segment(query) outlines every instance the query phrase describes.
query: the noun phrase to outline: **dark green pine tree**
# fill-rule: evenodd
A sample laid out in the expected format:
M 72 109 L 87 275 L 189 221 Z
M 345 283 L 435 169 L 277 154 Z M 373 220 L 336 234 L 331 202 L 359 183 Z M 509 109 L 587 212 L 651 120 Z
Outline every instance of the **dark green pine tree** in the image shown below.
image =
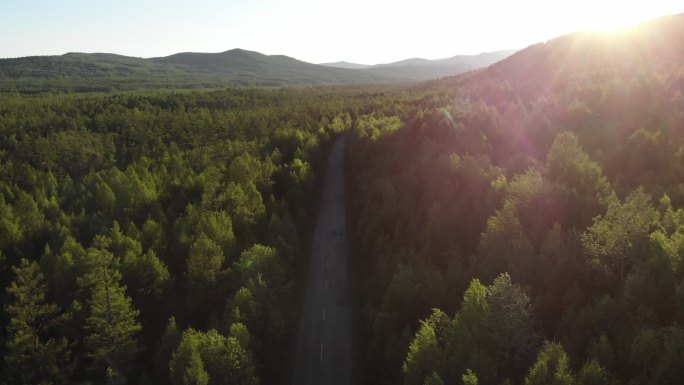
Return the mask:
M 6 288 L 12 299 L 5 309 L 10 319 L 7 327 L 8 335 L 4 360 L 5 367 L 3 372 L 4 382 L 8 384 L 55 384 L 66 383 L 70 366 L 69 361 L 69 356 L 66 350 L 67 343 L 65 339 L 58 340 L 48 337 L 66 318 L 60 311 L 58 306 L 46 301 L 47 286 L 39 266 L 35 261 L 31 262 L 22 258 L 18 267 L 12 267 L 15 275 L 14 281 Z
M 92 360 L 92 368 L 96 376 L 101 376 L 113 372 L 129 375 L 138 347 L 135 336 L 142 329 L 137 320 L 139 313 L 133 306 L 130 297 L 126 296 L 124 287 L 120 285 L 121 274 L 115 264 L 115 259 L 113 254 L 102 247 L 88 249 L 89 270 L 80 283 L 90 288 L 89 311 L 85 323 L 86 336 L 84 341 L 88 354 Z
M 169 363 L 174 352 L 180 343 L 181 335 L 176 323 L 175 317 L 171 317 L 168 322 L 164 333 L 159 344 L 156 349 L 154 355 L 154 366 L 156 379 L 156 383 L 161 384 L 170 384 L 171 381 L 169 375 Z

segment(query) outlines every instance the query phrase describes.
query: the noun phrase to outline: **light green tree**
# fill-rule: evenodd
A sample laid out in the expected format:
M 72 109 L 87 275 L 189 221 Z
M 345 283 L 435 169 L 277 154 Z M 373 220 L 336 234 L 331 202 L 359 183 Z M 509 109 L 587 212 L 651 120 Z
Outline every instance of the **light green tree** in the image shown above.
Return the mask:
M 255 385 L 259 384 L 251 353 L 247 348 L 242 345 L 240 340 L 249 340 L 249 336 L 243 327 L 232 328 L 237 335 L 224 336 L 212 329 L 206 332 L 202 332 L 191 329 L 184 331 L 179 346 L 173 354 L 169 365 L 172 384 L 177 385 L 202 384 L 215 385 L 225 385 L 234 384 Z
M 654 226 L 658 223 L 659 215 L 652 205 L 650 196 L 641 189 L 633 191 L 621 204 L 617 198 L 613 197 L 608 205 L 606 214 L 595 218 L 593 223 L 582 236 L 582 243 L 586 251 L 589 262 L 593 265 L 611 274 L 617 275 L 622 282 L 629 268 L 632 260 L 645 244 Z
M 568 357 L 560 343 L 554 342 L 546 342 L 539 354 L 536 361 L 525 378 L 525 385 L 574 385 L 576 382 L 574 376 L 569 367 Z
M 421 326 L 410 345 L 408 354 L 402 368 L 405 385 L 421 385 L 426 377 L 433 373 L 439 367 L 442 360 L 442 353 L 439 347 L 436 334 L 433 326 L 426 321 L 421 321 Z
M 463 385 L 478 385 L 478 379 L 476 375 L 471 369 L 467 369 L 466 373 L 462 375 L 462 379 Z
M 595 360 L 590 360 L 582 367 L 578 375 L 577 381 L 578 385 L 609 385 L 613 383 L 613 381 L 610 375 L 605 368 L 604 368 Z

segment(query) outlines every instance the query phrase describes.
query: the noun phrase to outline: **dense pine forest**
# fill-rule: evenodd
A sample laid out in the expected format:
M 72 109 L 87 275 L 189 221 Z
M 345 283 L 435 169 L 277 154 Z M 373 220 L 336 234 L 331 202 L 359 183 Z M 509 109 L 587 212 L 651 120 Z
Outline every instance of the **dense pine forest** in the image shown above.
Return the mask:
M 621 34 L 576 33 L 527 48 L 487 68 L 454 77 L 411 85 L 178 91 L 143 89 L 103 93 L 41 92 L 33 86 L 0 94 L 0 266 L 1 384 L 290 384 L 295 338 L 325 163 L 334 140 L 347 135 L 346 169 L 351 282 L 355 312 L 355 376 L 362 384 L 453 385 L 501 385 L 679 384 L 684 376 L 684 39 L 684 15 L 663 18 Z
M 2 286 L 3 382 L 10 384 L 67 383 L 241 384 L 280 383 L 289 375 L 292 345 L 299 315 L 299 283 L 307 260 L 310 229 L 316 211 L 317 181 L 331 141 L 352 126 L 353 115 L 384 101 L 381 91 L 319 88 L 294 90 L 238 90 L 176 93 L 149 91 L 109 94 L 31 95 L 8 94 L 0 96 L 0 281 Z
M 429 83 L 430 97 L 402 107 L 387 106 L 354 125 L 348 154 L 354 263 L 362 346 L 359 354 L 364 362 L 365 384 L 680 384 L 684 375 L 684 133 L 684 14 L 651 22 L 634 31 L 617 34 L 579 33 L 533 46 L 480 72 Z

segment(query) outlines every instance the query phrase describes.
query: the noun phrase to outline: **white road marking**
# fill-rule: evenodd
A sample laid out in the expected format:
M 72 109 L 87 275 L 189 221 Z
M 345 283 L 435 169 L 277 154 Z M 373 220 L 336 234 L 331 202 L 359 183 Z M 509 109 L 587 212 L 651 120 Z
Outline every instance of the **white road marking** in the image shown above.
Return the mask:
M 323 343 L 321 343 L 320 352 L 320 362 L 324 361 L 323 360 Z
M 323 311 L 323 320 L 325 320 L 326 313 L 326 309 L 324 306 Z

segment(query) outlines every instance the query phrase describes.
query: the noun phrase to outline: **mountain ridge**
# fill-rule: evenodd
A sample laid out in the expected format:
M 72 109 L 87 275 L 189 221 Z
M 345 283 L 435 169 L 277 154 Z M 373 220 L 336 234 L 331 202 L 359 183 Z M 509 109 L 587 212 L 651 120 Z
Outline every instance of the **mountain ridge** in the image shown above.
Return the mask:
M 678 64 L 684 62 L 684 13 L 660 17 L 640 23 L 632 27 L 616 32 L 581 31 L 556 37 L 547 41 L 531 45 L 475 73 L 456 76 L 445 80 L 474 90 L 493 105 L 498 104 L 503 95 L 509 96 L 515 93 L 523 99 L 533 100 L 559 88 L 568 86 L 578 77 L 594 78 L 599 83 L 605 75 L 601 71 L 618 72 L 621 76 L 638 78 L 638 73 L 646 68 L 657 73 L 678 73 Z M 492 84 L 507 83 L 506 90 L 496 89 Z
M 474 63 L 438 63 L 422 66 L 410 65 L 372 66 L 361 68 L 341 68 L 305 62 L 285 55 L 266 55 L 259 52 L 236 48 L 218 53 L 182 52 L 163 57 L 141 58 L 108 53 L 93 53 L 71 52 L 61 55 L 0 59 L 0 91 L 33 92 L 58 91 L 104 91 L 146 88 L 210 88 L 238 86 L 345 85 L 413 82 L 453 75 L 491 64 L 503 58 L 506 54 L 495 54 L 487 60 Z
M 349 68 L 353 69 L 360 68 L 379 68 L 383 67 L 410 66 L 416 66 L 431 65 L 443 63 L 458 63 L 471 64 L 498 58 L 500 60 L 513 54 L 519 50 L 507 49 L 503 50 L 489 51 L 471 55 L 457 55 L 449 57 L 437 59 L 429 59 L 418 57 L 408 58 L 393 62 L 373 64 L 363 64 L 345 61 L 322 63 L 318 65 L 341 68 Z

